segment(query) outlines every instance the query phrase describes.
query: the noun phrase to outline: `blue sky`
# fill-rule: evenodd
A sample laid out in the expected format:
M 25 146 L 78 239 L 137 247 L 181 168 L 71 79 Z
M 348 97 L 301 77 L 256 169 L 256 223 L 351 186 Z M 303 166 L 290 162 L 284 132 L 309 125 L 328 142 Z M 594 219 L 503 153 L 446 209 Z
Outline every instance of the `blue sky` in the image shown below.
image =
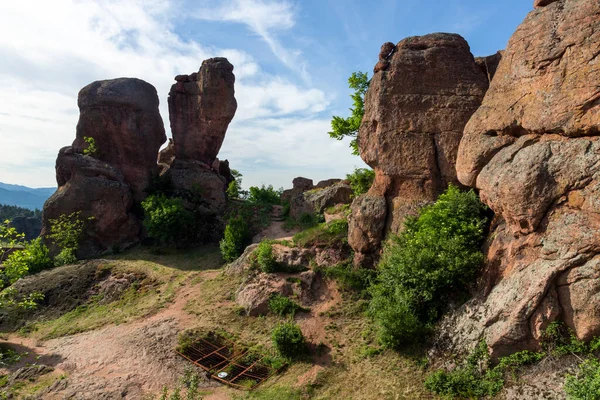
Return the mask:
M 533 1 L 450 0 L 442 1 L 393 0 L 371 1 L 347 0 L 216 0 L 179 1 L 175 0 L 115 1 L 55 0 L 51 2 L 3 2 L 0 6 L 0 107 L 0 133 L 3 162 L 0 166 L 0 181 L 37 187 L 54 185 L 54 161 L 59 148 L 73 142 L 78 115 L 76 99 L 80 88 L 95 80 L 132 76 L 146 80 L 158 88 L 161 103 L 160 110 L 169 134 L 166 96 L 176 74 L 195 72 L 204 58 L 226 55 L 235 67 L 238 110 L 219 156 L 244 174 L 244 186 L 266 184 L 289 187 L 294 176 L 305 176 L 317 180 L 343 176 L 354 168 L 364 166 L 360 158 L 351 155 L 346 142 L 337 142 L 327 136 L 331 115 L 346 115 L 350 102 L 346 79 L 354 71 L 372 71 L 381 45 L 387 41 L 397 42 L 406 37 L 434 32 L 456 32 L 467 38 L 474 56 L 487 55 L 505 47 L 510 36 L 532 8 Z

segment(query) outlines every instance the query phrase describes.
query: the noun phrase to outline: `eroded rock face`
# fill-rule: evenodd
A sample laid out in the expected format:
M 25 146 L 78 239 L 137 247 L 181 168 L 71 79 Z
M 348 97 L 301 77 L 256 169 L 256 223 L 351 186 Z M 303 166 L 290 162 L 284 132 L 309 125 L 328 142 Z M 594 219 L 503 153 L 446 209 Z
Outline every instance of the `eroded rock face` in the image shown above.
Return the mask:
M 179 195 L 184 198 L 192 197 L 202 199 L 205 203 L 206 208 L 216 212 L 221 212 L 225 206 L 226 202 L 226 179 L 217 172 L 202 162 L 186 161 L 175 159 L 167 170 L 163 174 L 164 177 L 170 179 L 174 187 Z
M 233 117 L 237 108 L 237 104 L 234 94 L 234 87 L 235 77 L 233 73 L 233 66 L 224 58 L 213 58 L 204 61 L 198 72 L 190 75 L 180 75 L 175 78 L 176 82 L 171 88 L 168 99 L 170 120 L 174 143 L 175 157 L 182 161 L 200 161 L 210 166 L 217 156 L 223 142 L 227 128 Z
M 133 204 L 133 197 L 130 187 L 125 181 L 123 173 L 114 167 L 97 159 L 77 153 L 69 146 L 60 150 L 56 163 L 58 190 L 45 202 L 42 220 L 42 237 L 50 232 L 50 220 L 57 219 L 62 215 L 68 215 L 80 211 L 82 219 L 86 221 L 78 252 L 79 257 L 86 257 L 99 254 L 116 247 L 123 249 L 138 242 L 141 228 L 138 220 L 131 212 Z
M 465 40 L 460 35 L 437 33 L 429 35 L 404 39 L 393 48 L 387 42 L 382 48 L 379 61 L 365 98 L 365 112 L 358 136 L 360 154 L 364 161 L 375 170 L 376 177 L 368 195 L 382 197 L 386 203 L 386 231 L 398 231 L 405 217 L 413 213 L 423 204 L 434 200 L 451 183 L 458 183 L 455 168 L 457 150 L 465 124 L 480 105 L 488 86 L 488 77 L 476 63 Z M 371 237 L 368 254 L 376 254 L 384 235 L 382 230 L 378 237 Z M 362 240 L 350 242 L 356 252 L 360 248 L 366 249 Z M 350 237 L 358 238 L 364 236 L 351 232 Z M 365 218 L 361 225 L 366 227 L 370 222 Z M 367 230 L 371 232 L 380 231 L 379 226 L 375 228 Z M 351 230 L 359 226 L 353 223 Z
M 94 82 L 81 89 L 78 96 L 78 104 L 80 111 L 76 137 L 72 145 L 74 151 L 80 153 L 88 146 L 83 137 L 90 137 L 94 139 L 97 151 L 94 157 L 109 164 L 122 172 L 126 183 L 132 188 L 134 201 L 141 201 L 145 196 L 144 192 L 153 177 L 159 173 L 156 163 L 157 154 L 163 143 L 167 140 L 162 119 L 159 113 L 159 101 L 156 89 L 150 84 L 137 78 L 120 78 Z
M 583 341 L 600 334 L 600 288 L 597 282 L 600 248 L 600 142 L 597 135 L 600 121 L 600 60 L 597 53 L 600 40 L 600 4 L 595 0 L 565 0 L 552 3 L 531 12 L 512 37 L 483 103 L 468 123 L 460 146 L 457 164 L 458 176 L 462 183 L 479 189 L 481 197 L 503 221 L 492 232 L 485 278 L 492 283 L 486 296 L 474 301 L 458 314 L 459 330 L 484 335 L 495 357 L 521 350 L 537 348 L 541 332 L 553 320 L 563 320 Z M 479 318 L 467 318 L 468 313 L 478 314 Z
M 340 182 L 319 190 L 305 192 L 303 197 L 305 202 L 309 205 L 313 212 L 322 213 L 328 208 L 340 204 L 349 204 L 353 193 L 352 189 L 347 183 Z

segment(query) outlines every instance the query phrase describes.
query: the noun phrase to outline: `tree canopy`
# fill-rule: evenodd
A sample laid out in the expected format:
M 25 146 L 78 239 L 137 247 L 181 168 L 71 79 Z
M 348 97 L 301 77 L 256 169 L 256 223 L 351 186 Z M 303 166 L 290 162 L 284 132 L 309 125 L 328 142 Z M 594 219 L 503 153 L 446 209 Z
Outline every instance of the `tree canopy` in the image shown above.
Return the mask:
M 354 155 L 359 155 L 357 138 L 358 132 L 364 113 L 364 97 L 369 85 L 368 73 L 358 72 L 354 72 L 348 80 L 349 87 L 355 91 L 351 96 L 354 106 L 350 108 L 351 114 L 349 117 L 345 118 L 337 116 L 333 116 L 331 123 L 332 131 L 329 132 L 329 136 L 337 140 L 341 140 L 345 137 L 352 138 L 350 146 Z

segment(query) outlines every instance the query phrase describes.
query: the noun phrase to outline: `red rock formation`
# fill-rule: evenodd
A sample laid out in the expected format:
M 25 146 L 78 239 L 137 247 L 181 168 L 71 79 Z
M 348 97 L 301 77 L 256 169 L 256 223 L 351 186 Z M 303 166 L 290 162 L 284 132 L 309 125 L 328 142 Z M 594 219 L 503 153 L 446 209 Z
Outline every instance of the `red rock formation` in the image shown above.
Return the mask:
M 78 101 L 80 112 L 76 138 L 72 145 L 75 152 L 81 153 L 88 146 L 83 137 L 94 138 L 98 153 L 94 157 L 109 164 L 122 172 L 126 183 L 130 185 L 133 192 L 134 201 L 141 201 L 145 196 L 145 190 L 153 177 L 158 174 L 156 159 L 159 149 L 166 140 L 163 122 L 158 109 L 159 102 L 156 89 L 150 83 L 134 78 L 121 78 L 112 80 L 96 81 L 86 86 L 79 92 Z
M 574 330 L 578 338 L 587 340 L 600 334 L 600 282 L 597 278 L 600 262 L 600 143 L 598 136 L 600 121 L 600 64 L 598 48 L 600 44 L 600 3 L 596 0 L 565 0 L 556 2 L 536 2 L 540 7 L 530 13 L 512 37 L 482 105 L 467 124 L 458 154 L 457 171 L 461 183 L 478 188 L 482 199 L 493 209 L 500 221 L 491 236 L 486 277 L 492 287 L 477 308 L 473 303 L 468 307 L 480 317 L 474 320 L 463 313 L 458 330 L 483 333 L 494 356 L 537 347 L 541 331 L 552 321 L 561 320 Z
M 375 181 L 369 192 L 369 196 L 380 196 L 386 199 L 386 230 L 395 232 L 399 230 L 405 216 L 414 213 L 422 204 L 432 201 L 451 183 L 458 183 L 455 170 L 456 155 L 464 126 L 481 103 L 488 85 L 487 76 L 476 63 L 465 40 L 458 35 L 437 33 L 420 37 L 411 37 L 399 42 L 393 49 L 388 42 L 382 46 L 379 62 L 365 98 L 365 111 L 358 138 L 360 154 L 364 161 L 374 169 L 376 174 Z M 350 243 L 355 250 L 365 254 L 376 255 L 385 230 L 368 227 L 369 219 L 361 217 L 360 227 L 357 218 L 352 218 L 350 225 Z M 355 214 L 361 206 L 361 200 L 357 199 L 353 207 Z M 354 234 L 355 228 L 370 234 Z M 378 231 L 379 237 L 372 236 Z M 368 236 L 369 241 L 361 241 Z
M 81 212 L 81 218 L 86 221 L 85 226 L 78 253 L 80 257 L 95 255 L 106 251 L 116 246 L 125 248 L 139 241 L 140 224 L 131 211 L 133 200 L 132 194 L 129 186 L 125 181 L 124 175 L 116 168 L 102 161 L 75 152 L 73 148 L 69 146 L 61 149 L 56 162 L 56 173 L 58 185 L 58 189 L 44 204 L 42 237 L 50 233 L 50 220 L 57 219 L 62 215 L 69 215 L 75 212 Z
M 234 96 L 234 87 L 235 77 L 233 73 L 233 66 L 224 58 L 213 58 L 204 61 L 198 73 L 194 73 L 190 75 L 180 75 L 175 78 L 177 82 L 171 87 L 168 100 L 170 120 L 175 150 L 175 157 L 182 161 L 200 161 L 210 166 L 217 156 L 223 142 L 227 128 L 233 117 L 237 108 L 237 103 Z

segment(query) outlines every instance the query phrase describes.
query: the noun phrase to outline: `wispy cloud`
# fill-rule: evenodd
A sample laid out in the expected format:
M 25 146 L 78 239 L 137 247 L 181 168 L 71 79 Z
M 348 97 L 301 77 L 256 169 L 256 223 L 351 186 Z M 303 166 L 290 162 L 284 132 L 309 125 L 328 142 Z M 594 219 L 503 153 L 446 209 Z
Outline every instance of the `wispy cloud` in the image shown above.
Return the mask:
M 332 175 L 343 176 L 348 160 L 356 160 L 342 144 L 327 138 L 328 121 L 315 116 L 330 107 L 330 100 L 321 89 L 296 84 L 283 77 L 265 73 L 255 58 L 244 50 L 243 42 L 239 48 L 217 48 L 190 38 L 183 39 L 177 35 L 174 23 L 182 10 L 177 10 L 178 3 L 128 0 L 98 2 L 82 0 L 57 0 L 41 3 L 34 8 L 18 2 L 0 6 L 0 101 L 3 107 L 0 113 L 0 133 L 3 161 L 0 165 L 0 181 L 35 186 L 52 186 L 55 181 L 54 163 L 58 149 L 73 142 L 78 117 L 77 92 L 91 81 L 127 76 L 143 79 L 155 86 L 159 94 L 161 114 L 169 133 L 167 95 L 175 75 L 197 71 L 203 59 L 216 56 L 226 56 L 234 65 L 238 110 L 228 132 L 220 157 L 229 159 L 233 168 L 243 171 L 247 183 L 272 183 L 279 186 L 290 185 L 292 177 L 327 164 L 325 156 L 340 149 L 342 154 L 323 171 L 333 171 Z M 270 32 L 293 26 L 293 17 L 282 12 L 263 27 Z M 253 163 L 255 159 L 266 160 L 262 163 Z
M 295 24 L 295 7 L 287 1 L 267 0 L 229 0 L 216 7 L 202 7 L 193 14 L 196 19 L 215 21 L 223 21 L 237 23 L 245 25 L 254 33 L 261 37 L 270 48 L 274 55 L 288 68 L 299 74 L 306 83 L 311 81 L 306 69 L 306 64 L 301 58 L 301 53 L 297 50 L 287 48 L 277 37 L 277 32 L 293 28 Z

